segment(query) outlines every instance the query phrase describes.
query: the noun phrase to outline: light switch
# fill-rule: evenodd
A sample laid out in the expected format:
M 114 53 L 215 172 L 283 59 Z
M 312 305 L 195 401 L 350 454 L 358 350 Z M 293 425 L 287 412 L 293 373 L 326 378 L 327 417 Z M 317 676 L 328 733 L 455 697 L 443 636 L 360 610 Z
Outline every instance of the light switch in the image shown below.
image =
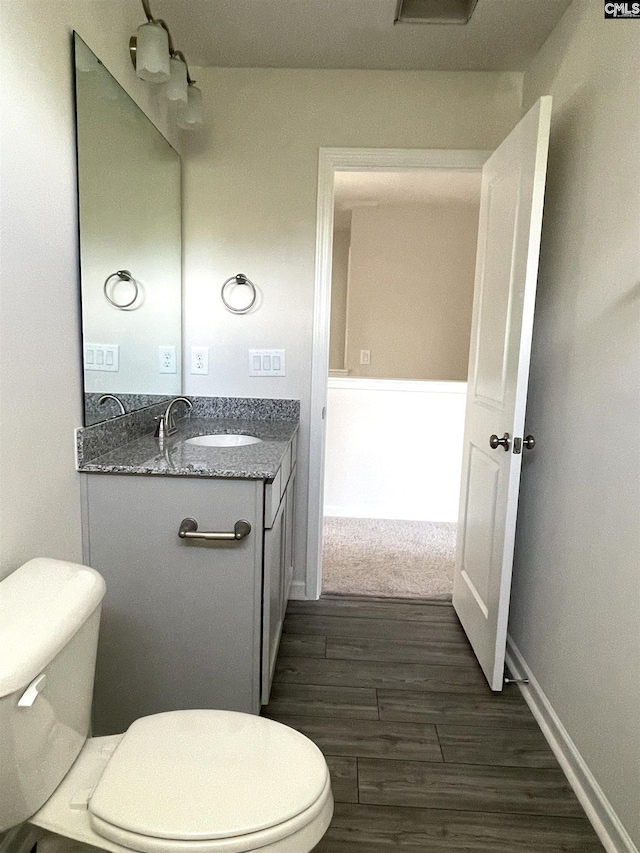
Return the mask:
M 285 363 L 285 350 L 259 350 L 249 350 L 249 375 L 256 377 L 286 376 Z
M 84 366 L 87 371 L 96 371 L 119 372 L 119 345 L 115 344 L 108 344 L 86 343 L 84 350 Z
M 371 365 L 371 350 L 360 350 L 360 365 Z

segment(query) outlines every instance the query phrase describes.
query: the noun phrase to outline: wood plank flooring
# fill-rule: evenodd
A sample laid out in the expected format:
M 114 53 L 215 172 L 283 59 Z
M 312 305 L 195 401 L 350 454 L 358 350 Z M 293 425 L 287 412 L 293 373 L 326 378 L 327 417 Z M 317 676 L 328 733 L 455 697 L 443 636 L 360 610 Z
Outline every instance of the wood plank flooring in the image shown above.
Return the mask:
M 500 695 L 490 692 L 451 605 L 442 603 L 327 597 L 315 602 L 289 602 L 270 700 L 263 713 L 304 733 L 324 751 L 331 774 L 335 804 L 333 823 L 313 853 L 380 853 L 401 850 L 411 853 L 461 853 L 468 850 L 495 853 L 604 853 L 602 847 L 516 686 L 509 686 Z

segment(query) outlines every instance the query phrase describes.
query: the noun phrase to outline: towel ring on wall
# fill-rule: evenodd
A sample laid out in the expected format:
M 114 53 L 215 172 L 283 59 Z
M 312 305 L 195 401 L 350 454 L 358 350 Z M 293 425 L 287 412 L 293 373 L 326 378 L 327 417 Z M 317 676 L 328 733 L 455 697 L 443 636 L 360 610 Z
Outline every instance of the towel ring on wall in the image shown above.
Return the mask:
M 120 270 L 107 277 L 104 283 L 103 290 L 105 297 L 110 304 L 115 307 L 122 310 L 132 307 L 138 298 L 139 294 L 139 287 L 138 283 L 133 277 L 129 271 L 125 270 Z M 108 290 L 110 281 L 115 277 L 120 281 L 126 281 L 132 283 L 134 288 L 134 297 L 128 302 L 124 303 L 120 303 L 114 300 L 109 294 Z
M 257 295 L 255 285 L 243 274 L 240 273 L 227 279 L 224 283 L 221 290 L 221 296 L 224 306 L 231 312 L 237 314 L 243 314 L 248 312 L 255 304 Z M 241 308 L 237 308 L 230 305 L 225 297 L 225 289 L 232 283 L 247 286 L 251 292 L 251 298 L 248 304 Z

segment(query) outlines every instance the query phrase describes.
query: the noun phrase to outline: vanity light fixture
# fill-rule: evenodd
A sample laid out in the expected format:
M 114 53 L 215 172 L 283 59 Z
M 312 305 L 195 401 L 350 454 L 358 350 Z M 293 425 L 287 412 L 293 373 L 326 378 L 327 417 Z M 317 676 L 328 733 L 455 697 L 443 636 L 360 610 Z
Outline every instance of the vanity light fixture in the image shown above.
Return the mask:
M 177 107 L 176 116 L 177 125 L 184 130 L 190 130 L 198 128 L 202 125 L 202 92 L 196 87 L 189 84 L 187 92 L 187 100 L 186 104 L 179 103 Z
M 147 82 L 163 84 L 163 93 L 167 99 L 175 108 L 174 116 L 177 124 L 181 129 L 190 130 L 202 126 L 202 94 L 189 74 L 188 64 L 183 53 L 175 49 L 169 29 L 165 21 L 153 17 L 150 7 L 150 0 L 141 0 L 147 22 L 138 27 L 136 35 L 131 37 L 129 46 L 132 62 L 139 77 Z

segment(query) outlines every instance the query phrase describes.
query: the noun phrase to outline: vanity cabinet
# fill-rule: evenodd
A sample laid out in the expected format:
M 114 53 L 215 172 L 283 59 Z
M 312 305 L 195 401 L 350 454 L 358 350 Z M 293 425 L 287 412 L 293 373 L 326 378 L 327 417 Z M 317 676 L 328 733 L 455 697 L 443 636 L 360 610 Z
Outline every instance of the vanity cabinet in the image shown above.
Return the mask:
M 293 571 L 293 520 L 295 489 L 295 469 L 294 469 L 282 496 L 270 529 L 265 529 L 264 538 L 264 602 L 262 646 L 263 652 L 261 699 L 263 705 L 268 703 L 281 633 L 289 594 Z
M 122 732 L 138 717 L 169 710 L 195 708 L 216 708 L 257 713 L 268 698 L 293 568 L 293 513 L 295 478 L 295 448 L 292 442 L 274 481 L 178 476 L 83 474 L 84 560 L 102 574 L 106 582 L 96 674 L 94 709 L 94 735 Z M 239 541 L 183 540 L 177 534 L 182 519 L 196 518 L 199 530 L 232 531 L 237 520 L 244 519 L 252 525 L 250 535 Z

